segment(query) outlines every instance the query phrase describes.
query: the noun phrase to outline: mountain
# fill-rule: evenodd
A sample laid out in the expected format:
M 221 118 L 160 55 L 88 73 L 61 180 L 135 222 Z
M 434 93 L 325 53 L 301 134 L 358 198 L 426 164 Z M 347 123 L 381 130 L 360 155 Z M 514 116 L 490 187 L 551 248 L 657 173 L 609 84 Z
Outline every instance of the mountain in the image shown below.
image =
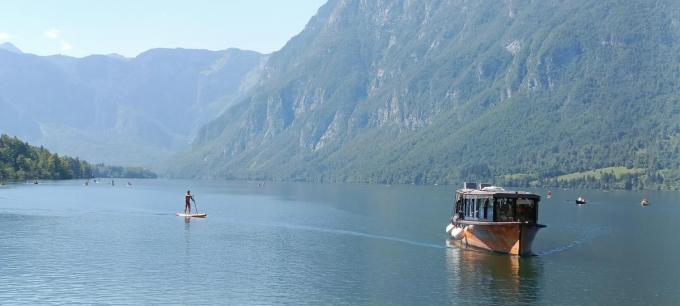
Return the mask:
M 680 14 L 678 1 L 548 0 L 465 1 L 461 0 L 385 1 L 331 0 L 311 19 L 304 30 L 279 51 L 271 54 L 256 84 L 243 99 L 199 131 L 190 151 L 177 158 L 169 174 L 219 178 L 398 183 L 458 183 L 463 180 L 484 179 L 510 182 L 522 180 L 556 182 L 562 175 L 619 166 L 659 183 L 677 181 L 676 169 L 680 166 L 680 102 L 677 95 L 680 84 Z
M 21 50 L 14 45 L 8 42 L 0 44 L 0 50 L 3 50 L 8 51 L 14 53 L 20 54 L 22 53 Z
M 131 58 L 114 55 L 96 55 L 80 58 L 61 56 L 39 56 L 0 50 L 0 120 L 0 132 L 18 136 L 30 142 L 47 146 L 59 153 L 78 156 L 97 162 L 154 166 L 180 148 L 187 147 L 198 127 L 213 119 L 248 88 L 248 79 L 255 75 L 266 56 L 255 52 L 233 49 L 218 51 L 179 49 L 153 49 Z

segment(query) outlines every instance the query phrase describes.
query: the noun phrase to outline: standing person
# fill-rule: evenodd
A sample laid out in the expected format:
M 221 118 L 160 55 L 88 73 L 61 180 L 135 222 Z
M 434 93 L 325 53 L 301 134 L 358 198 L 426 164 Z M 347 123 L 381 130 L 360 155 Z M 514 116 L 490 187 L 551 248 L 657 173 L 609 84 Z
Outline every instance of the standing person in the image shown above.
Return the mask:
M 191 213 L 191 202 L 189 201 L 193 201 L 195 204 L 195 201 L 189 190 L 188 190 L 185 195 L 185 206 L 184 213 L 186 214 Z

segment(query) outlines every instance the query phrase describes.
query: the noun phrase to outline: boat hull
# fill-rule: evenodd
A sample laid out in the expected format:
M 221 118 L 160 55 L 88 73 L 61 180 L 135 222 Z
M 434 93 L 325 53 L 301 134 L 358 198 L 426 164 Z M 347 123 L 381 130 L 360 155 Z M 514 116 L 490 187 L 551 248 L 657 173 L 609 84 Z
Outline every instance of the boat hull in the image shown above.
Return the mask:
M 464 236 L 459 240 L 462 245 L 475 247 L 491 251 L 515 255 L 526 256 L 534 255 L 532 251 L 532 245 L 537 232 L 541 228 L 545 225 L 516 222 L 488 222 L 466 221 L 454 221 L 455 226 L 464 228 Z

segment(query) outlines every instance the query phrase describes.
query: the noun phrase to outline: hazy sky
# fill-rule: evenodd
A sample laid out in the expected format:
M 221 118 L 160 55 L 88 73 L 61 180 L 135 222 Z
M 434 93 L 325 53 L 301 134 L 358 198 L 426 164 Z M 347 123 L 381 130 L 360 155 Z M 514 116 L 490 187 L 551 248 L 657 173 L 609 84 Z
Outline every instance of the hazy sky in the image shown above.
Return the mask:
M 170 0 L 123 0 L 117 1 L 59 0 L 1 0 L 0 5 L 0 43 L 10 41 L 25 52 L 43 55 L 50 54 L 63 54 L 80 57 L 92 54 L 118 53 L 130 57 L 154 47 L 170 47 L 199 48 L 217 50 L 233 47 L 269 53 L 282 47 L 288 39 L 298 33 L 326 0 L 190 0 L 186 1 Z

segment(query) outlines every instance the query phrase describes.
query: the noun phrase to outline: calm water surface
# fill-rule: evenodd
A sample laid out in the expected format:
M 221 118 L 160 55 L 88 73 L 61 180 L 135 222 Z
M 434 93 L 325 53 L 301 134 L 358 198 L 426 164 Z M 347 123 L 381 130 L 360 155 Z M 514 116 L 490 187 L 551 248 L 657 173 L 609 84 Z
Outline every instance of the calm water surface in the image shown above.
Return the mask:
M 413 305 L 603 305 L 678 305 L 680 296 L 680 192 L 614 192 L 553 190 L 553 199 L 542 201 L 540 222 L 549 225 L 539 233 L 533 248 L 540 255 L 526 259 L 445 246 L 445 232 L 455 188 L 450 186 L 413 186 L 270 184 L 260 188 L 257 183 L 192 181 L 136 180 L 127 188 L 121 180 L 114 186 L 102 183 L 85 187 L 82 181 L 48 182 L 38 185 L 0 185 L 0 304 L 84 303 L 127 304 L 178 304 Z M 174 216 L 183 206 L 183 194 L 189 187 L 195 195 L 199 209 L 208 213 L 208 218 L 187 220 Z M 589 199 L 589 204 L 578 208 L 572 202 L 579 194 Z M 643 209 L 638 203 L 645 196 L 653 204 Z M 543 195 L 548 190 L 531 190 Z

